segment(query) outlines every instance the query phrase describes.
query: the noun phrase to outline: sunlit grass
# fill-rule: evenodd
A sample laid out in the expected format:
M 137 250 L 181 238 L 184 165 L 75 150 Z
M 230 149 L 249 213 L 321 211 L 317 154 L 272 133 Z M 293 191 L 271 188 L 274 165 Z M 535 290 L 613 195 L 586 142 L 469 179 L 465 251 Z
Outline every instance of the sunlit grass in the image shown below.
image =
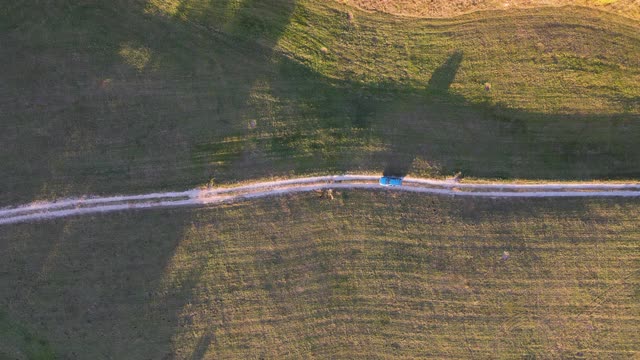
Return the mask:
M 4 227 L 0 235 L 0 247 L 5 259 L 0 265 L 0 305 L 11 301 L 10 315 L 47 341 L 62 359 L 72 352 L 94 356 L 138 358 L 245 358 L 322 357 L 361 358 L 484 357 L 633 358 L 640 350 L 636 338 L 640 300 L 640 247 L 637 224 L 640 208 L 635 199 L 560 199 L 500 200 L 439 197 L 385 192 L 337 191 L 333 200 L 310 194 L 273 198 L 213 208 L 163 210 L 102 215 Z
M 180 6 L 185 0 L 149 0 L 147 4 L 146 10 L 151 13 L 155 13 L 155 12 L 159 11 L 165 15 L 170 16 L 176 15 Z
M 128 44 L 124 43 L 120 48 L 119 53 L 122 57 L 125 62 L 134 68 L 140 71 L 144 70 L 148 64 L 151 58 L 151 53 L 150 49 L 143 46 L 136 46 L 133 44 Z
M 615 13 L 640 19 L 637 9 L 638 5 L 634 0 L 483 0 L 479 1 L 475 0 L 339 0 L 345 3 L 369 10 L 380 11 L 403 16 L 428 17 L 434 17 L 438 18 L 458 16 L 475 11 L 502 10 L 537 7 L 560 6 L 572 5 L 602 8 Z M 620 5 L 614 7 L 608 6 L 613 4 Z
M 0 91 L 7 96 L 2 111 L 6 131 L 0 132 L 4 152 L 0 153 L 0 203 L 9 204 L 88 194 L 126 193 L 193 188 L 214 178 L 221 184 L 260 178 L 323 173 L 382 172 L 399 163 L 403 174 L 444 177 L 460 172 L 474 178 L 499 178 L 580 180 L 634 178 L 640 175 L 640 148 L 636 145 L 640 127 L 640 64 L 637 22 L 590 8 L 524 9 L 480 12 L 453 19 L 418 19 L 363 12 L 335 1 L 256 0 L 95 2 L 52 6 L 45 12 L 33 2 L 21 0 L 0 15 L 4 51 L 17 56 L 2 56 Z

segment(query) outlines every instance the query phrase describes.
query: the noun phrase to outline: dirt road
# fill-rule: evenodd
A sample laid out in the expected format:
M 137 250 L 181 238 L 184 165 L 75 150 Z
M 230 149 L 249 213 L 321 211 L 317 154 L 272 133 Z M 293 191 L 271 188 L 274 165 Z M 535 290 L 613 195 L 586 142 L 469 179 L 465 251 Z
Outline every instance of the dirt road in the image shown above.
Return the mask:
M 181 192 L 167 192 L 136 195 L 103 197 L 87 197 L 60 200 L 51 202 L 36 202 L 19 206 L 0 209 L 0 225 L 88 214 L 137 209 L 164 207 L 193 206 L 232 202 L 255 198 L 326 189 L 366 189 L 384 191 L 405 191 L 450 196 L 465 196 L 503 198 L 513 198 L 586 197 L 640 197 L 640 184 L 573 183 L 516 184 L 512 183 L 484 183 L 480 184 L 428 179 L 404 178 L 402 187 L 383 187 L 378 184 L 379 177 L 367 175 L 342 175 L 300 178 L 256 183 L 234 187 L 210 189 L 197 189 Z

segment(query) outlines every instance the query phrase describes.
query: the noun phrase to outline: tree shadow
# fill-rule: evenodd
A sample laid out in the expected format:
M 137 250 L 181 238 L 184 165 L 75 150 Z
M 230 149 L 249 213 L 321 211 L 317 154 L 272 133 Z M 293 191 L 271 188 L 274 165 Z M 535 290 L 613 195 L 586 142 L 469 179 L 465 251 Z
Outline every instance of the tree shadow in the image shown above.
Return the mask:
M 135 7 L 124 17 L 113 13 L 119 9 L 105 2 L 96 6 L 72 6 L 69 14 L 54 14 L 71 23 L 73 41 L 105 47 L 104 57 L 84 55 L 79 48 L 53 36 L 61 50 L 51 49 L 52 63 L 60 68 L 61 78 L 41 60 L 33 60 L 35 93 L 22 99 L 43 123 L 38 132 L 25 136 L 19 121 L 34 121 L 26 115 L 9 120 L 4 136 L 9 150 L 1 155 L 10 176 L 2 185 L 0 202 L 13 203 L 50 195 L 149 191 L 167 188 L 184 189 L 213 177 L 227 181 L 284 174 L 379 169 L 388 175 L 404 176 L 415 169 L 416 159 L 431 162 L 435 176 L 459 170 L 475 176 L 549 178 L 639 176 L 640 155 L 636 143 L 639 131 L 632 118 L 527 113 L 498 106 L 472 105 L 448 91 L 464 58 L 461 51 L 454 52 L 433 74 L 426 89 L 388 82 L 364 84 L 356 80 L 333 80 L 274 50 L 294 11 L 296 2 L 244 0 L 229 20 L 220 14 L 232 1 L 182 1 L 172 14 L 149 13 L 144 6 Z M 38 324 L 39 316 L 57 312 L 43 326 L 46 332 L 62 321 L 70 321 L 76 329 L 106 334 L 104 339 L 90 344 L 111 357 L 173 357 L 168 342 L 186 324 L 182 311 L 189 306 L 207 261 L 205 257 L 189 265 L 184 279 L 162 297 L 160 284 L 195 213 L 164 212 L 161 221 L 149 224 L 146 218 L 154 212 L 113 215 L 129 226 L 119 230 L 140 234 L 126 242 L 90 243 L 97 233 L 113 233 L 109 225 L 86 231 L 81 224 L 92 219 L 62 220 L 41 226 L 52 234 L 42 239 L 63 238 L 68 223 L 79 229 L 80 240 L 62 245 L 20 243 L 21 236 L 7 235 L 9 245 L 34 253 L 32 261 L 41 264 L 52 254 L 52 269 L 65 275 L 63 284 L 35 283 L 31 320 Z M 198 336 L 190 356 L 195 359 L 205 357 L 216 337 L 206 332 Z M 126 325 L 137 326 L 134 340 L 120 337 L 120 316 L 127 311 L 136 314 Z M 593 140 L 583 145 L 548 135 L 572 132 Z M 273 118 L 256 109 L 267 95 L 278 99 L 269 106 Z M 72 282 L 82 276 L 94 287 L 96 294 Z M 308 251 L 313 271 L 324 266 L 309 247 Z M 79 334 L 63 334 L 64 340 L 85 346 Z M 39 308 L 37 302 L 55 295 L 56 306 Z M 174 302 L 149 305 L 144 301 L 159 297 Z M 595 162 L 606 172 L 588 173 L 588 165 Z M 23 78 L 8 84 L 26 92 Z M 278 261 L 279 253 L 266 253 L 262 260 Z M 87 72 L 79 75 L 69 70 L 73 66 L 83 66 Z M 384 148 L 372 154 L 361 151 L 371 145 Z M 535 172 L 533 164 L 544 164 L 547 172 Z M 133 266 L 118 261 L 119 257 L 130 257 Z M 35 271 L 26 269 L 24 279 L 34 278 Z M 149 246 L 132 251 L 139 240 Z M 265 280 L 275 266 L 265 266 Z M 82 93 L 68 100 L 61 94 Z M 78 53 L 72 57 L 66 53 L 67 47 Z M 268 88 L 256 96 L 255 87 Z M 610 139 L 604 142 L 600 135 L 609 133 Z M 488 217 L 492 206 L 489 201 L 485 213 Z M 154 328 L 141 328 L 149 320 Z M 12 42 L 8 49 L 22 49 Z M 271 120 L 265 131 L 260 127 Z M 77 112 L 83 116 L 71 118 Z
M 206 333 L 200 337 L 194 350 L 190 358 L 192 360 L 198 360 L 205 359 L 205 357 L 212 341 L 213 341 L 213 337 L 210 333 Z
M 159 297 L 157 286 L 182 239 L 183 232 L 190 222 L 189 214 L 162 211 L 154 213 L 132 212 L 102 216 L 53 220 L 35 224 L 17 224 L 4 229 L 0 238 L 3 249 L 4 260 L 0 266 L 0 272 L 8 275 L 0 277 L 0 305 L 18 319 L 43 335 L 51 344 L 58 358 L 148 358 L 161 359 L 170 353 L 167 326 L 172 330 L 177 322 L 176 313 L 151 311 L 148 303 Z M 153 318 L 154 326 L 146 325 Z M 117 236 L 116 242 L 111 236 Z
M 640 149 L 634 145 L 640 130 L 636 114 L 592 115 L 537 114 L 500 105 L 472 104 L 449 89 L 463 60 L 462 50 L 453 51 L 424 84 L 384 81 L 364 83 L 355 78 L 331 78 L 290 54 L 276 49 L 293 16 L 295 26 L 320 27 L 297 13 L 295 1 L 211 1 L 192 0 L 179 2 L 174 10 L 149 10 L 147 2 L 133 2 L 125 15 L 118 13 L 121 8 L 103 3 L 71 5 L 69 11 L 50 14 L 43 31 L 22 31 L 24 18 L 10 22 L 3 43 L 12 56 L 3 57 L 2 75 L 9 99 L 3 103 L 6 126 L 0 137 L 5 149 L 0 155 L 3 177 L 0 186 L 0 204 L 15 204 L 45 198 L 191 188 L 213 179 L 222 184 L 241 180 L 297 174 L 378 171 L 391 175 L 441 176 L 460 171 L 470 176 L 498 178 L 566 179 L 625 178 L 640 176 Z M 331 62 L 332 53 L 322 53 L 322 49 L 311 37 L 300 42 L 313 48 L 309 53 Z M 625 105 L 632 110 L 637 106 L 637 98 L 629 98 Z M 30 57 L 27 47 L 41 49 Z M 561 136 L 578 132 L 580 141 L 574 136 Z
M 137 192 L 150 188 L 188 188 L 212 177 L 215 166 L 204 165 L 206 161 L 194 161 L 194 145 L 246 132 L 247 124 L 243 116 L 256 80 L 274 70 L 271 61 L 275 46 L 286 27 L 295 6 L 295 0 L 241 1 L 225 1 L 186 0 L 178 2 L 175 9 L 155 9 L 145 1 L 110 5 L 105 2 L 70 4 L 66 12 L 47 14 L 41 26 L 48 31 L 47 35 L 21 32 L 19 28 L 32 26 L 30 17 L 16 22 L 17 30 L 2 37 L 8 52 L 13 51 L 15 55 L 6 57 L 6 71 L 0 74 L 7 88 L 12 88 L 16 100 L 5 110 L 7 130 L 0 133 L 0 142 L 6 144 L 6 151 L 0 153 L 5 177 L 0 185 L 0 203 L 16 203 L 38 198 L 57 198 L 90 193 Z M 27 67 L 34 79 L 15 78 L 11 74 Z M 239 4 L 230 15 L 225 13 L 232 3 Z M 22 13 L 37 12 L 36 5 L 26 8 Z M 38 51 L 25 50 L 29 46 L 40 47 Z M 39 56 L 26 57 L 31 51 Z M 67 51 L 68 47 L 73 50 L 73 57 Z
M 384 170 L 383 171 L 384 176 L 392 176 L 403 177 L 407 175 L 411 168 L 418 154 L 425 152 L 415 147 L 422 147 L 420 140 L 408 140 L 407 137 L 412 136 L 417 136 L 426 130 L 422 123 L 411 121 L 415 118 L 415 114 L 404 121 L 400 121 L 383 125 L 388 140 L 388 148 L 386 154 L 383 155 Z M 456 50 L 433 72 L 425 90 L 421 93 L 426 104 L 432 103 L 433 99 L 440 100 L 452 96 L 448 94 L 450 87 L 454 80 L 463 59 L 463 51 Z
M 67 36 L 79 42 L 102 46 L 99 57 L 76 48 L 75 57 L 59 53 L 59 49 L 41 44 L 52 57 L 48 59 L 65 73 L 78 62 L 87 69 L 85 74 L 53 82 L 56 73 L 36 59 L 33 65 L 47 81 L 35 80 L 43 89 L 24 96 L 30 111 L 44 115 L 38 121 L 49 124 L 38 133 L 20 133 L 19 122 L 6 124 L 11 130 L 2 133 L 12 151 L 0 153 L 0 159 L 7 160 L 20 152 L 24 157 L 19 164 L 15 158 L 4 163 L 7 179 L 0 184 L 0 204 L 52 196 L 61 197 L 69 194 L 121 192 L 123 188 L 111 187 L 105 177 L 128 184 L 128 191 L 139 191 L 149 187 L 194 187 L 193 177 L 207 179 L 212 174 L 199 163 L 192 161 L 192 139 L 201 142 L 248 130 L 238 109 L 245 107 L 256 81 L 271 72 L 274 48 L 287 25 L 295 6 L 295 0 L 243 0 L 230 17 L 216 16 L 233 1 L 216 1 L 182 1 L 170 14 L 150 11 L 145 1 L 127 2 L 127 14 L 115 14 L 120 8 L 107 2 L 69 5 L 67 14 L 50 14 L 56 26 L 69 31 L 52 32 L 56 46 Z M 141 253 L 130 242 L 90 243 L 96 232 L 113 233 L 100 219 L 94 223 L 89 218 L 54 221 L 41 225 L 50 235 L 36 235 L 40 242 L 21 241 L 20 228 L 28 235 L 31 224 L 16 225 L 16 232 L 6 232 L 2 244 L 8 247 L 2 273 L 19 272 L 25 287 L 30 289 L 33 301 L 22 301 L 9 310 L 23 315 L 45 333 L 64 322 L 68 331 L 52 340 L 69 346 L 59 350 L 64 358 L 83 357 L 83 345 L 106 358 L 171 358 L 171 340 L 181 325 L 181 312 L 192 297 L 203 262 L 190 267 L 193 279 L 168 292 L 180 294 L 178 304 L 150 304 L 158 295 L 165 272 L 180 245 L 191 216 L 189 212 L 182 216 L 172 217 L 156 228 L 138 217 L 150 215 L 140 213 L 115 215 L 115 223 L 127 223 L 137 235 L 126 239 L 145 243 L 147 248 Z M 107 165 L 99 172 L 89 172 L 77 177 L 65 177 L 63 186 L 55 173 L 74 173 L 86 167 L 89 161 Z M 204 358 L 212 338 L 205 334 L 198 341 L 191 355 L 193 359 Z M 25 292 L 0 280 L 3 295 L 24 299 Z M 34 254 L 28 264 L 39 269 L 21 268 L 22 249 Z M 132 316 L 124 321 L 132 338 L 123 338 L 123 332 L 114 327 L 122 325 L 124 313 Z M 128 118 L 123 111 L 127 107 L 139 110 L 142 118 Z M 51 283 L 47 280 L 58 275 L 79 281 Z M 10 49 L 19 49 L 20 34 L 8 42 Z M 157 170 L 139 166 L 155 158 Z M 29 91 L 16 78 L 16 92 Z M 58 93 L 86 93 L 66 99 Z M 83 235 L 68 242 L 68 234 L 78 235 L 77 228 Z M 69 82 L 76 82 L 79 89 L 65 89 Z M 151 327 L 143 325 L 151 318 L 158 324 Z M 46 266 L 49 274 L 39 275 L 38 270 Z M 144 225 L 132 225 L 130 219 L 139 219 Z M 2 296 L 2 305 L 15 300 Z M 67 117 L 77 111 L 83 116 Z M 106 334 L 101 339 L 94 334 Z
M 432 74 L 427 86 L 427 92 L 438 93 L 447 93 L 454 80 L 463 59 L 463 52 L 457 49 L 453 54 L 448 57 L 445 62 L 436 69 Z

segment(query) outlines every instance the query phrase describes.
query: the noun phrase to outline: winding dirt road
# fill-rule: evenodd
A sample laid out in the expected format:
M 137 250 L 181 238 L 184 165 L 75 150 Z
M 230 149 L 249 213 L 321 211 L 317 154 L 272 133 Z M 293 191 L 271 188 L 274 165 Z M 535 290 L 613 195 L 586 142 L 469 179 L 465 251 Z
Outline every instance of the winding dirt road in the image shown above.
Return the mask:
M 428 179 L 404 178 L 402 187 L 383 187 L 378 184 L 379 177 L 367 175 L 342 175 L 301 178 L 257 183 L 227 188 L 205 189 L 196 189 L 180 192 L 166 192 L 124 196 L 74 198 L 48 202 L 36 202 L 20 206 L 0 209 L 0 225 L 96 213 L 101 213 L 134 209 L 142 209 L 164 207 L 193 206 L 233 202 L 241 200 L 326 189 L 369 189 L 393 191 L 404 191 L 452 196 L 463 196 L 507 198 L 592 197 L 640 197 L 640 184 L 572 183 L 523 184 L 493 183 L 478 184 Z

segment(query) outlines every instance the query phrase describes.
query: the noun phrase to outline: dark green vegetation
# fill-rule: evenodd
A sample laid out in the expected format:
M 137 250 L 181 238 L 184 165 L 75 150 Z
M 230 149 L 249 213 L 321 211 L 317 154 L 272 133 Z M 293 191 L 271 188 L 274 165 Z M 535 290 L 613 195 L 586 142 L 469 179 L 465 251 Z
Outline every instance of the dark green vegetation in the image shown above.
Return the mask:
M 114 359 L 211 358 L 454 358 L 632 358 L 640 353 L 637 335 L 640 329 L 640 208 L 638 200 L 480 200 L 355 191 L 342 193 L 333 200 L 319 199 L 315 193 L 205 209 L 183 209 L 122 213 L 2 227 L 0 234 L 0 307 L 13 319 L 47 339 L 60 358 Z M 501 260 L 506 250 L 510 258 Z
M 128 193 L 164 189 L 182 189 L 207 182 L 211 178 L 224 182 L 280 175 L 370 170 L 438 177 L 461 171 L 467 176 L 497 178 L 564 179 L 636 178 L 640 172 L 640 25 L 632 20 L 583 8 L 541 9 L 478 13 L 448 20 L 420 20 L 362 13 L 331 1 L 289 0 L 187 0 L 183 1 L 101 0 L 17 0 L 0 4 L 0 145 L 0 204 L 88 193 Z M 490 82 L 493 90 L 485 92 L 484 82 Z
M 35 337 L 26 329 L 18 324 L 11 321 L 4 312 L 0 311 L 0 359 L 4 360 L 27 359 L 42 360 L 55 359 L 55 354 L 46 340 Z

